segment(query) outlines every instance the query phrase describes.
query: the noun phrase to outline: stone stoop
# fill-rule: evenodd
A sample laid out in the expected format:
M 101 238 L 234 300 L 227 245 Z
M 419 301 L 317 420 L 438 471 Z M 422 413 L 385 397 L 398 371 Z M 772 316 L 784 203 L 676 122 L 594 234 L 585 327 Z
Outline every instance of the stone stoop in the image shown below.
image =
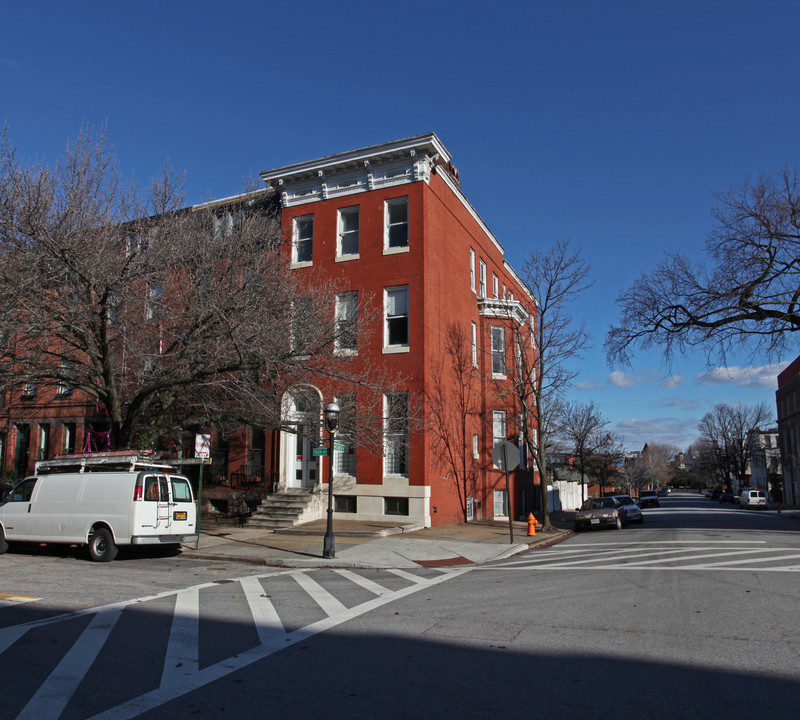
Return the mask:
M 322 517 L 323 505 L 320 492 L 301 488 L 289 488 L 280 492 L 272 493 L 265 498 L 251 516 L 247 518 L 246 526 L 277 530 L 316 520 Z

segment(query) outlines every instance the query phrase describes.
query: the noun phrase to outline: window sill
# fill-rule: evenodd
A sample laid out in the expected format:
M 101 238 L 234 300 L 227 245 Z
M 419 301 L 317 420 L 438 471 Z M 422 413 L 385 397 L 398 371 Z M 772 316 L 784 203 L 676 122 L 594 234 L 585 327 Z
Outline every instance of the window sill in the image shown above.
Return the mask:
M 351 255 L 338 256 L 335 258 L 335 262 L 345 262 L 360 259 L 360 254 L 353 254 Z
M 382 351 L 383 354 L 400 354 L 409 352 L 409 346 L 400 346 L 398 347 L 384 347 Z
M 358 356 L 358 349 L 334 349 L 334 355 L 340 357 L 353 357 Z
M 507 375 L 505 374 L 492 373 L 492 379 L 495 380 L 505 380 L 507 379 Z
M 390 247 L 385 247 L 383 251 L 383 255 L 389 255 L 400 254 L 409 252 L 409 246 L 405 245 L 407 246 L 388 248 Z
M 309 267 L 313 266 L 313 261 L 306 261 L 302 262 L 292 262 L 289 269 L 297 269 L 302 268 Z

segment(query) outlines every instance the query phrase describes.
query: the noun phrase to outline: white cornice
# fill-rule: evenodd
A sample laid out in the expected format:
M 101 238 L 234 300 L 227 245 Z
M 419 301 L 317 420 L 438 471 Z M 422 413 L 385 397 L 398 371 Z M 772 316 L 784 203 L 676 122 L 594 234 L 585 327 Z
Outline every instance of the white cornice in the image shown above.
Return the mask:
M 417 161 L 425 157 L 432 159 L 439 158 L 445 163 L 450 162 L 451 156 L 434 132 L 406 138 L 277 168 L 261 172 L 260 175 L 266 184 L 281 192 L 285 192 L 287 187 L 308 184 L 318 185 L 324 183 L 325 179 L 336 176 L 369 174 L 369 170 L 375 165 L 383 166 L 409 159 Z

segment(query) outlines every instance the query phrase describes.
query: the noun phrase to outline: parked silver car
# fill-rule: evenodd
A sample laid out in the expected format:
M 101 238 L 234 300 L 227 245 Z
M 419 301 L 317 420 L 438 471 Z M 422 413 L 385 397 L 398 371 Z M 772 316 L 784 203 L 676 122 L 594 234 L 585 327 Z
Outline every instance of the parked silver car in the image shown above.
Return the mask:
M 623 523 L 630 523 L 643 524 L 643 515 L 638 505 L 630 495 L 615 495 L 614 497 L 620 504 L 624 512 L 623 519 L 622 517 Z

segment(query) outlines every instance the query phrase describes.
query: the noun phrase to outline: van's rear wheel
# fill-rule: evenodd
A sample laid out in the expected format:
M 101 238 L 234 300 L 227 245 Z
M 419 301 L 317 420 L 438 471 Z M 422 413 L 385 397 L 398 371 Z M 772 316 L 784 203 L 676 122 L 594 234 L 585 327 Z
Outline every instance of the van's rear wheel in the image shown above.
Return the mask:
M 112 561 L 117 555 L 118 549 L 114 543 L 111 533 L 106 529 L 102 528 L 95 531 L 92 535 L 89 542 L 89 552 L 90 556 L 93 561 L 102 562 Z
M 0 554 L 4 553 L 9 549 L 9 545 L 5 538 L 2 528 L 0 528 Z

